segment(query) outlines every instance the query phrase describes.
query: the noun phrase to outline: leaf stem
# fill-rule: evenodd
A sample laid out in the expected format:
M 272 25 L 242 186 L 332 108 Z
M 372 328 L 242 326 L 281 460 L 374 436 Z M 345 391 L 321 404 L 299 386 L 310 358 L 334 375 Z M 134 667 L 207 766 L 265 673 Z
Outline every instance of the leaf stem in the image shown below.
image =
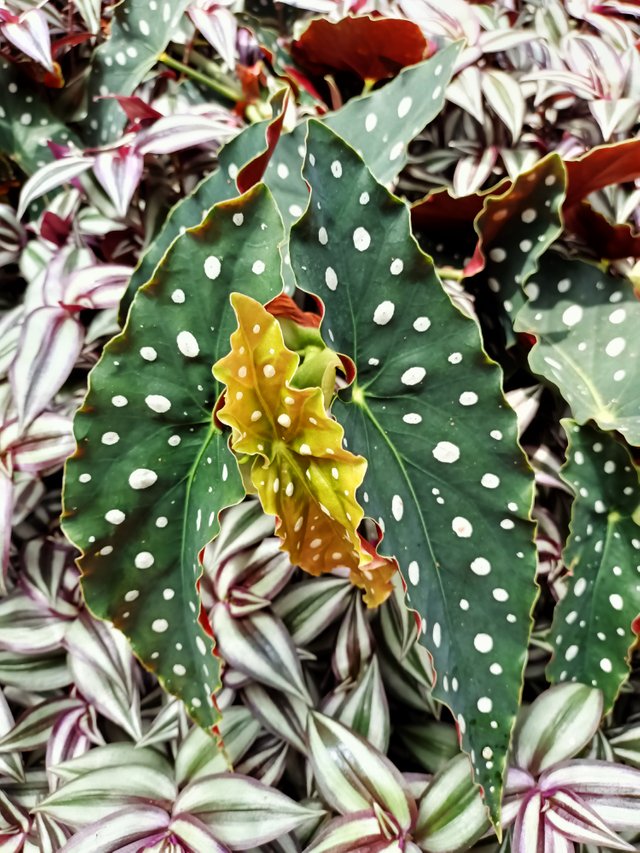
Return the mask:
M 190 78 L 196 82 L 213 90 L 218 94 L 226 99 L 236 103 L 241 100 L 242 94 L 239 90 L 232 87 L 227 84 L 212 78 L 190 67 L 175 59 L 166 53 L 162 53 L 158 58 L 160 62 Z
M 439 277 L 443 279 L 458 281 L 462 281 L 465 277 L 463 270 L 459 270 L 452 267 L 436 267 L 436 271 Z

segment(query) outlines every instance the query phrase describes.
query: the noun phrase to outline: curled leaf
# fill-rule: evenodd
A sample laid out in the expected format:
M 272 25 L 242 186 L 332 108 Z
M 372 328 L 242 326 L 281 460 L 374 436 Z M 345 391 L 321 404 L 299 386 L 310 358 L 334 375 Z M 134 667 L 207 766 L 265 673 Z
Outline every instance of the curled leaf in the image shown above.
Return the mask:
M 224 406 L 218 413 L 219 420 L 232 427 L 232 446 L 237 454 L 253 456 L 251 479 L 266 512 L 278 517 L 277 532 L 293 562 L 316 576 L 344 565 L 356 572 L 363 556 L 357 529 L 364 514 L 354 496 L 365 474 L 366 462 L 343 448 L 343 428 L 325 412 L 321 388 L 296 389 L 292 385 L 299 357 L 286 348 L 279 323 L 255 300 L 237 293 L 230 298 L 240 326 L 231 336 L 232 352 L 213 367 L 214 376 L 227 386 Z

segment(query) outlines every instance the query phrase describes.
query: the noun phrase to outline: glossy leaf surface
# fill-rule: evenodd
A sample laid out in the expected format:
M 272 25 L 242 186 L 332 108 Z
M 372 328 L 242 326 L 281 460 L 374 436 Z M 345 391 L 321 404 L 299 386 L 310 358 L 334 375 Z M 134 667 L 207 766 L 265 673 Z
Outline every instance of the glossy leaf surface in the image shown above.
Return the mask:
M 355 360 L 358 382 L 334 404 L 334 414 L 345 427 L 349 448 L 373 461 L 364 480 L 363 507 L 386 531 L 380 550 L 396 556 L 408 585 L 409 603 L 424 618 L 422 640 L 432 655 L 439 675 L 433 694 L 453 709 L 466 749 L 475 753 L 475 770 L 496 819 L 507 747 L 517 708 L 535 590 L 535 563 L 528 512 L 531 501 L 531 478 L 516 439 L 516 419 L 502 398 L 500 372 L 482 353 L 477 327 L 458 312 L 443 291 L 429 259 L 418 248 L 410 233 L 408 210 L 372 179 L 354 151 L 324 127 L 312 122 L 305 175 L 313 190 L 308 213 L 292 233 L 292 260 L 297 279 L 326 300 L 323 334 L 335 349 Z
M 640 482 L 638 472 L 626 448 L 610 435 L 590 426 L 578 426 L 575 422 L 564 421 L 569 441 L 568 458 L 561 474 L 574 493 L 570 535 L 562 559 L 571 570 L 572 576 L 568 592 L 555 610 L 551 638 L 554 648 L 554 657 L 547 671 L 552 681 L 575 680 L 598 688 L 603 691 L 606 712 L 611 708 L 622 684 L 628 676 L 631 650 L 637 640 L 631 624 L 640 612 L 640 526 L 637 521 L 637 511 L 640 504 Z
M 218 662 L 211 656 L 211 644 L 198 624 L 199 607 L 195 584 L 200 572 L 197 553 L 218 532 L 218 511 L 241 500 L 243 491 L 235 460 L 227 446 L 227 436 L 212 424 L 212 411 L 220 391 L 211 377 L 211 366 L 225 352 L 235 323 L 229 302 L 229 291 L 240 288 L 265 302 L 281 288 L 278 245 L 282 238 L 281 222 L 268 191 L 261 186 L 241 198 L 216 207 L 202 224 L 178 239 L 149 284 L 138 295 L 123 333 L 110 342 L 91 377 L 89 393 L 74 423 L 78 449 L 66 470 L 64 527 L 68 535 L 84 553 L 80 561 L 85 598 L 95 614 L 112 621 L 128 636 L 136 653 L 161 679 L 167 689 L 185 700 L 193 717 L 205 727 L 215 720 L 210 693 L 217 685 Z

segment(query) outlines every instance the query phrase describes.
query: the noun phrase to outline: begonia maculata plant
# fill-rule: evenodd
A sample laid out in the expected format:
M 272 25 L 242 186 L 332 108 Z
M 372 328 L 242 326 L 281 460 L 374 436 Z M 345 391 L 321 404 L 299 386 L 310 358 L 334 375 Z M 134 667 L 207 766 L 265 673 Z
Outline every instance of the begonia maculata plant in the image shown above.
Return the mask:
M 640 607 L 640 304 L 640 179 L 638 13 L 630 3 L 488 3 L 424 0 L 339 5 L 327 0 L 253 4 L 176 0 L 36 4 L 0 2 L 1 253 L 6 281 L 0 320 L 0 516 L 5 522 L 0 547 L 0 841 L 11 850 L 85 851 L 99 838 L 103 853 L 140 850 L 324 853 L 631 850 L 640 831 L 640 744 L 636 648 Z

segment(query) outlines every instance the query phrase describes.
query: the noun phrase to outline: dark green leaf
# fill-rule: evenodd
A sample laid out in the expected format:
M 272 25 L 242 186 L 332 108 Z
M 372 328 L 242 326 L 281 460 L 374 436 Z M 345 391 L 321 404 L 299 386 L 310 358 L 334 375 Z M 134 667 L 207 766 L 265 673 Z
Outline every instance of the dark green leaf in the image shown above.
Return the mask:
M 193 717 L 205 728 L 216 720 L 211 694 L 218 682 L 218 661 L 211 656 L 211 644 L 198 624 L 199 604 L 195 583 L 200 573 L 198 553 L 218 531 L 218 513 L 224 507 L 238 502 L 245 492 L 225 435 L 213 424 L 212 411 L 220 391 L 211 374 L 211 365 L 227 352 L 235 320 L 229 301 L 230 290 L 240 290 L 264 302 L 281 291 L 279 247 L 283 234 L 281 221 L 269 192 L 261 185 L 240 198 L 216 206 L 200 225 L 186 232 L 168 252 L 150 282 L 138 292 L 123 332 L 109 343 L 90 380 L 90 390 L 74 424 L 78 450 L 66 469 L 64 528 L 70 539 L 84 552 L 80 562 L 86 601 L 97 616 L 113 621 L 129 638 L 138 657 L 158 675 L 166 688 L 185 701 Z

